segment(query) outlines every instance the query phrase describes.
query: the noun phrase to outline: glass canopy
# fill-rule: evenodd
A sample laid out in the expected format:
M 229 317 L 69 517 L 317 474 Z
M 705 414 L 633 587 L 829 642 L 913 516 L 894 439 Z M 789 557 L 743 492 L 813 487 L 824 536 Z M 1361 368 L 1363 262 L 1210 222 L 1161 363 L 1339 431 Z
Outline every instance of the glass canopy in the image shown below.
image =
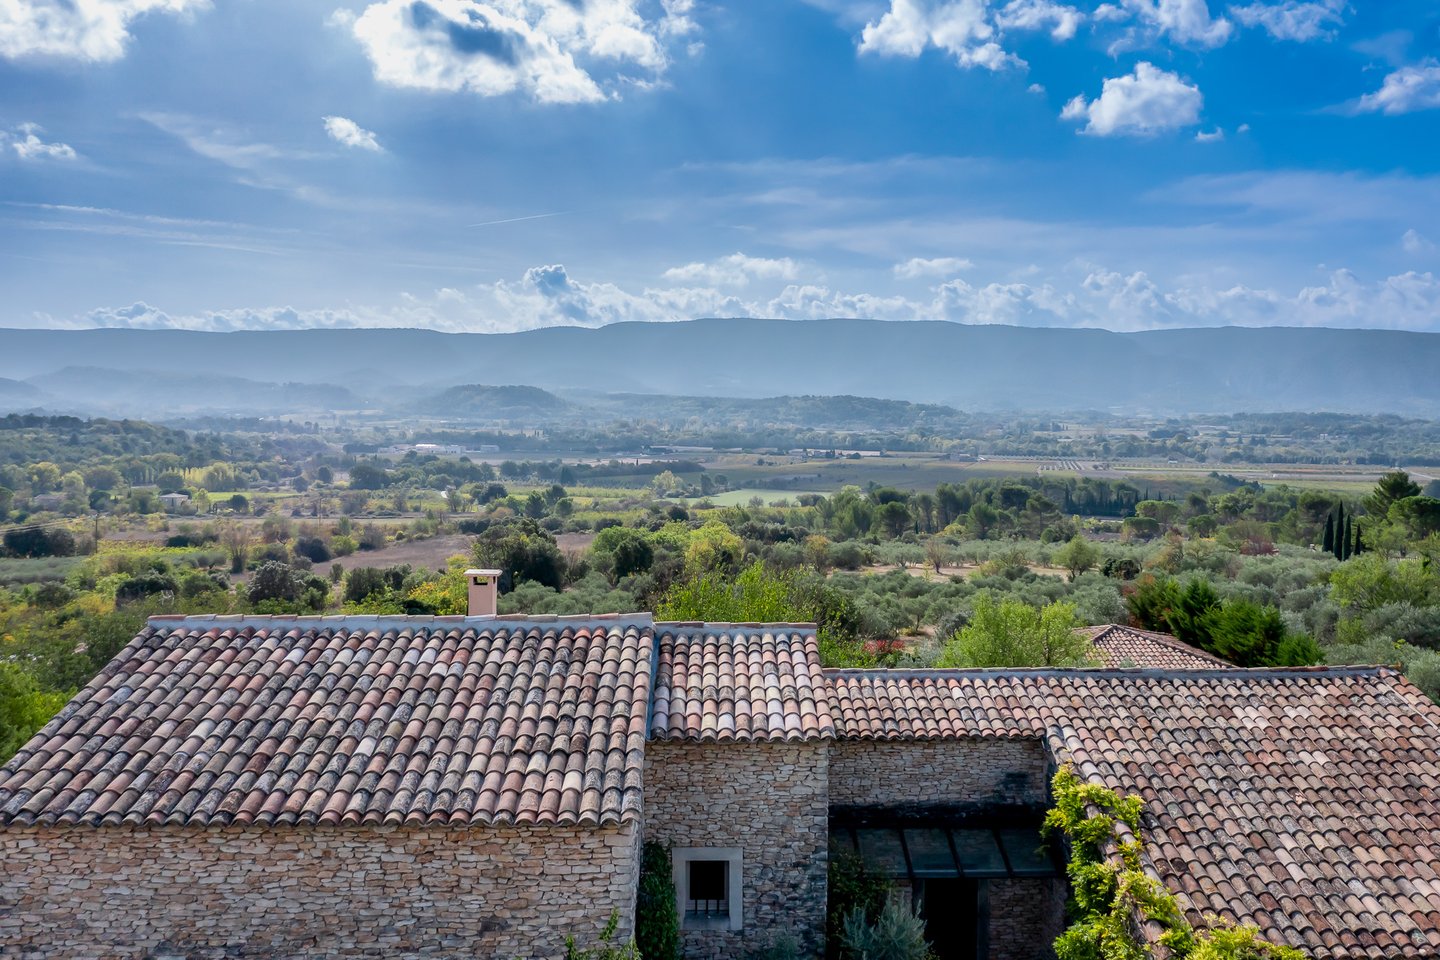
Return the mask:
M 858 853 L 867 863 L 894 876 L 915 879 L 1035 877 L 1058 875 L 1060 871 L 1037 828 L 964 825 L 956 826 L 921 822 L 917 824 L 830 826 L 831 846 Z

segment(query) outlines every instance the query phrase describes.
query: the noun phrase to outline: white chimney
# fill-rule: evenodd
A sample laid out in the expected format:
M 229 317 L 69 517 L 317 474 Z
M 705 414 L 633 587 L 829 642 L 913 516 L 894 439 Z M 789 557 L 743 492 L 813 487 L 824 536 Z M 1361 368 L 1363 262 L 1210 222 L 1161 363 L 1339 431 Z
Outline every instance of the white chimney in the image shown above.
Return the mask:
M 497 613 L 498 581 L 502 571 L 496 569 L 469 569 L 465 571 L 468 588 L 468 616 L 493 616 Z

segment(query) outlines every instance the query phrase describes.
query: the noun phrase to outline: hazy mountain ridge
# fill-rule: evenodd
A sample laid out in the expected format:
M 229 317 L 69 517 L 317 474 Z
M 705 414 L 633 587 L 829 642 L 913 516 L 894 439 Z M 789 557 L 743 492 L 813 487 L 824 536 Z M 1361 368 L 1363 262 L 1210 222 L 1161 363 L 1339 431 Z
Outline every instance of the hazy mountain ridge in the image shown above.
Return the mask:
M 472 419 L 543 419 L 559 416 L 572 408 L 572 404 L 550 392 L 535 386 L 467 384 L 450 388 L 415 402 L 410 408 L 416 412 L 432 415 Z
M 52 392 L 43 375 L 66 367 L 93 366 L 134 373 L 163 369 L 139 393 L 177 389 L 176 380 L 230 378 L 269 384 L 292 382 L 316 385 L 292 394 L 311 408 L 344 408 L 358 402 L 334 382 L 364 384 L 366 393 L 383 398 L 392 388 L 461 386 L 504 381 L 549 390 L 746 398 L 849 395 L 985 410 L 1100 410 L 1165 413 L 1302 410 L 1440 415 L 1440 334 L 1317 328 L 1212 328 L 1120 333 L 1098 330 L 966 325 L 942 322 L 722 320 L 708 319 L 677 323 L 621 323 L 599 328 L 553 328 L 509 334 L 448 334 L 417 330 L 336 330 L 211 333 L 109 329 L 70 331 L 0 329 L 0 377 L 28 379 Z M 69 401 L 105 400 L 104 388 L 71 381 Z M 212 400 L 247 402 L 243 388 L 206 394 Z

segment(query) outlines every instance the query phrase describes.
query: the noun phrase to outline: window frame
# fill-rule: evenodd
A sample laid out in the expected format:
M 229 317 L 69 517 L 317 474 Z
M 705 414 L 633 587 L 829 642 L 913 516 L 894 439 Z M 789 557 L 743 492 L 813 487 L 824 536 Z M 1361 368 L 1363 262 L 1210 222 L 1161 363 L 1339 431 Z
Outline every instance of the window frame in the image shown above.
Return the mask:
M 738 931 L 743 929 L 743 857 L 741 847 L 686 847 L 672 849 L 672 877 L 676 893 L 676 907 L 681 930 L 719 930 Z M 728 915 L 708 918 L 687 918 L 686 904 L 689 898 L 689 864 L 694 861 L 721 861 L 726 863 Z

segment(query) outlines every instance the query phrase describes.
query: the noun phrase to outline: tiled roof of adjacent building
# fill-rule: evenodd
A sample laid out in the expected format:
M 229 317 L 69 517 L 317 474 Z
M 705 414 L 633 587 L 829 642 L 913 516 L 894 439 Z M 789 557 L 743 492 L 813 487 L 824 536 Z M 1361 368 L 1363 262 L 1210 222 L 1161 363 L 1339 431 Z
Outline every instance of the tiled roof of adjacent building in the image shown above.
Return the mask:
M 1440 710 L 1395 671 L 1383 668 L 1180 671 L 828 671 L 838 737 L 873 739 L 1020 736 L 1043 738 L 1056 760 L 1072 763 L 1081 777 L 1145 799 L 1144 830 L 1155 871 L 1201 926 L 1208 914 L 1256 924 L 1267 939 L 1296 945 L 1318 959 L 1354 956 L 1434 957 L 1440 950 Z
M 1116 624 L 1108 624 L 1084 628 L 1082 632 L 1090 637 L 1105 667 L 1137 667 L 1175 670 L 1204 669 L 1233 666 L 1227 661 L 1184 643 L 1170 635 Z
M 653 641 L 648 617 L 523 619 L 407 618 L 201 618 L 156 618 L 0 772 L 0 823 L 167 824 L 609 824 L 634 818 L 639 812 Z
M 814 624 L 739 624 L 657 623 L 658 652 L 651 733 L 654 738 L 706 741 L 767 741 L 823 739 L 835 734 L 820 661 Z

